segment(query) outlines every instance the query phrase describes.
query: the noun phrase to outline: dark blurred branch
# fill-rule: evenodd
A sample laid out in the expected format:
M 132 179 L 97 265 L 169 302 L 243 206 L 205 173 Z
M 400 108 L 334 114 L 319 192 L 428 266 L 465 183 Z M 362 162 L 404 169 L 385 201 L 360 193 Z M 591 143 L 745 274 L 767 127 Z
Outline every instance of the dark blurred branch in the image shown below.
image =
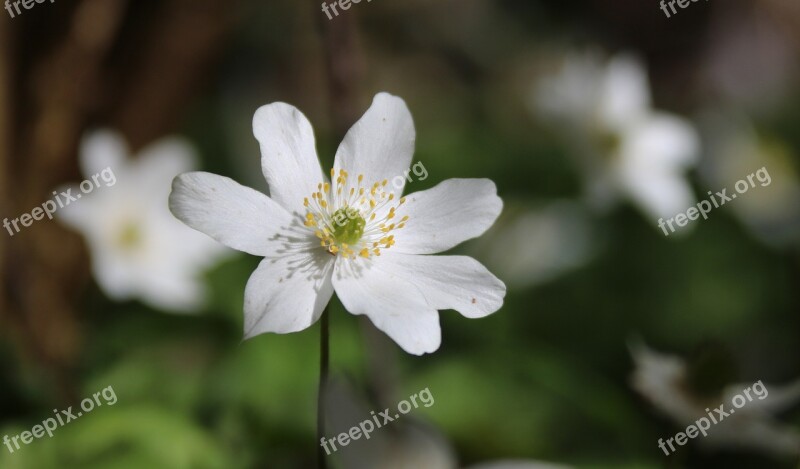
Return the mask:
M 319 9 L 319 2 L 311 2 L 315 7 L 314 11 L 317 15 L 323 44 L 324 57 L 328 78 L 328 84 L 333 127 L 337 138 L 342 138 L 350 127 L 356 122 L 362 111 L 361 106 L 361 92 L 363 79 L 364 63 L 357 32 L 356 15 L 352 10 L 338 16 L 330 21 Z
M 231 12 L 238 2 L 219 0 L 174 0 L 160 4 L 158 12 L 148 29 L 138 31 L 135 41 L 138 62 L 135 68 L 126 70 L 120 81 L 124 82 L 118 93 L 123 99 L 118 102 L 111 118 L 114 127 L 122 130 L 134 149 L 149 143 L 175 127 L 176 123 L 182 118 L 185 107 L 207 79 L 209 66 L 217 59 L 224 43 L 223 39 L 233 25 Z
M 14 218 L 47 200 L 55 186 L 77 174 L 75 150 L 95 85 L 99 80 L 102 62 L 113 39 L 125 6 L 124 0 L 86 0 L 75 7 L 65 36 L 57 40 L 57 46 L 41 57 L 23 57 L 20 50 L 13 55 L 5 52 L 3 67 L 13 76 L 7 76 L 6 91 L 14 84 L 19 84 L 20 91 L 4 102 L 6 109 L 25 110 L 23 115 L 2 121 L 2 130 L 9 136 L 2 155 L 5 171 L 4 190 L 15 195 L 16 204 L 3 205 L 3 216 Z M 3 317 L 23 357 L 33 361 L 55 385 L 62 400 L 71 401 L 77 398 L 77 387 L 73 381 L 74 365 L 79 349 L 79 330 L 76 314 L 72 306 L 77 286 L 86 275 L 85 258 L 76 237 L 67 235 L 54 223 L 41 223 L 9 238 L 4 238 L 3 279 Z M 11 44 L 24 45 L 29 36 L 40 33 L 35 28 L 22 26 L 12 32 Z M 22 59 L 32 64 L 29 70 L 19 64 Z
M 52 198 L 51 191 L 64 182 L 79 180 L 77 145 L 87 126 L 109 115 L 117 115 L 116 127 L 137 146 L 171 130 L 215 55 L 219 41 L 227 26 L 231 3 L 220 0 L 174 0 L 158 4 L 157 21 L 144 22 L 133 29 L 127 24 L 132 10 L 146 11 L 152 5 L 121 0 L 85 0 L 70 4 L 56 4 L 0 25 L 0 206 L 0 217 L 13 219 Z M 21 361 L 33 363 L 55 386 L 62 401 L 74 401 L 78 396 L 76 366 L 81 348 L 79 315 L 74 307 L 88 281 L 88 258 L 80 238 L 53 221 L 44 220 L 12 236 L 0 233 L 0 328 L 16 346 Z M 117 60 L 115 70 L 113 59 L 119 43 L 151 37 L 143 49 L 141 60 Z M 41 27 L 46 22 L 57 22 L 59 27 Z M 130 91 L 122 86 L 130 76 Z
M 312 2 L 317 17 L 323 44 L 324 57 L 327 73 L 333 127 L 338 141 L 342 139 L 348 130 L 358 119 L 364 111 L 362 101 L 365 64 L 358 34 L 357 17 L 355 10 L 346 11 L 330 20 L 319 10 L 319 2 Z M 393 400 L 396 380 L 396 358 L 394 344 L 363 315 L 359 320 L 368 351 L 367 355 L 371 392 L 379 404 L 383 405 Z

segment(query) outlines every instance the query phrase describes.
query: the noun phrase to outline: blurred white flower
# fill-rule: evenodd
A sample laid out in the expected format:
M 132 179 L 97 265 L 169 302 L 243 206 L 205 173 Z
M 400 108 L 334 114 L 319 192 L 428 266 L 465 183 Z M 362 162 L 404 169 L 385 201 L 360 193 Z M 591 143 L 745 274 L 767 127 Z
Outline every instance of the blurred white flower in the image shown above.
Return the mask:
M 673 217 L 695 203 L 695 197 L 685 177 L 686 171 L 695 164 L 699 148 L 699 139 L 694 128 L 688 121 L 677 116 L 652 109 L 650 90 L 645 68 L 640 61 L 629 55 L 618 55 L 605 64 L 599 56 L 592 54 L 567 57 L 560 72 L 543 80 L 536 89 L 533 103 L 536 110 L 551 118 L 557 119 L 570 144 L 575 145 L 590 202 L 598 208 L 606 209 L 622 195 L 627 196 L 653 219 Z
M 708 157 L 702 164 L 701 173 L 706 183 L 713 188 L 733 188 L 735 183 L 763 167 L 769 176 L 768 182 L 756 181 L 765 188 L 750 191 L 730 205 L 732 211 L 763 241 L 779 245 L 800 241 L 800 178 L 789 146 L 779 141 L 765 139 L 759 136 L 747 118 L 730 111 L 710 113 L 706 116 L 704 129 L 708 135 Z
M 338 459 L 343 467 L 351 469 L 458 469 L 462 467 L 449 441 L 435 428 L 411 416 L 403 416 L 400 420 L 391 423 L 392 427 L 375 429 L 371 434 L 369 439 L 363 438 L 353 440 L 346 446 L 340 446 L 328 457 Z M 350 386 L 340 380 L 331 380 L 326 391 L 326 413 L 331 437 L 348 430 L 371 416 L 370 411 L 364 401 L 357 396 Z M 493 461 L 471 466 L 464 469 L 568 469 L 568 466 L 554 464 L 530 460 L 508 460 L 504 461 Z
M 306 329 L 318 320 L 334 291 L 349 312 L 367 317 L 407 352 L 419 355 L 437 350 L 441 341 L 438 310 L 453 309 L 472 319 L 496 312 L 502 304 L 506 286 L 473 258 L 461 256 L 431 256 L 480 235 L 492 225 L 503 207 L 493 182 L 486 179 L 448 179 L 432 189 L 401 197 L 413 156 L 415 133 L 412 117 L 402 99 L 383 93 L 377 95 L 370 109 L 349 131 L 337 151 L 330 181 L 323 175 L 316 152 L 313 131 L 304 114 L 288 104 L 276 103 L 261 107 L 254 116 L 254 134 L 261 144 L 263 172 L 269 186 L 270 197 L 219 175 L 196 172 L 176 177 L 169 203 L 174 214 L 188 225 L 233 248 L 265 258 L 249 280 L 245 292 L 245 339 L 267 332 L 290 333 Z
M 590 219 L 582 205 L 568 201 L 557 201 L 536 209 L 506 210 L 497 223 L 471 250 L 476 254 L 480 253 L 486 260 L 488 266 L 502 278 L 509 286 L 522 287 L 544 283 L 585 264 L 593 254 L 597 238 Z
M 55 213 L 60 220 L 83 235 L 90 252 L 94 277 L 104 292 L 115 301 L 138 299 L 156 308 L 176 312 L 187 312 L 197 309 L 205 299 L 205 287 L 199 278 L 201 272 L 230 251 L 220 246 L 210 238 L 186 227 L 173 217 L 167 206 L 171 181 L 178 174 L 193 169 L 196 165 L 194 152 L 187 142 L 174 138 L 161 140 L 142 150 L 136 159 L 128 159 L 129 151 L 122 136 L 110 131 L 97 131 L 84 137 L 80 150 L 80 162 L 82 173 L 87 180 L 103 172 L 114 175 L 114 182 L 98 188 Z M 80 194 L 79 185 L 71 188 L 73 194 Z
M 750 387 L 752 383 L 733 384 L 726 386 L 719 395 L 712 397 L 699 396 L 692 392 L 688 379 L 689 372 L 687 363 L 680 358 L 655 352 L 643 345 L 636 345 L 632 350 L 635 366 L 631 386 L 657 409 L 681 426 L 687 426 L 708 415 L 707 409 L 713 409 L 724 403 L 726 409 L 731 407 L 732 398 Z M 800 433 L 775 421 L 773 416 L 800 402 L 800 380 L 786 386 L 766 385 L 769 394 L 764 400 L 754 399 L 712 426 L 705 437 L 701 436 L 692 441 L 709 448 L 744 448 L 779 455 L 800 455 Z

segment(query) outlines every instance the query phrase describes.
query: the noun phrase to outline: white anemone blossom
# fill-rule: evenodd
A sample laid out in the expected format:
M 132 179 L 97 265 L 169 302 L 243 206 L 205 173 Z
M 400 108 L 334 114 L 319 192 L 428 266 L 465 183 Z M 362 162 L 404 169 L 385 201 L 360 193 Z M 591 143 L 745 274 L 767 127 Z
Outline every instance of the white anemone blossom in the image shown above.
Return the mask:
M 678 357 L 660 353 L 640 344 L 633 347 L 633 356 L 636 367 L 632 377 L 632 386 L 657 409 L 681 426 L 687 426 L 708 415 L 708 409 L 714 409 L 723 404 L 730 414 L 711 427 L 706 436 L 699 436 L 695 441 L 700 445 L 708 448 L 747 449 L 783 456 L 800 456 L 800 433 L 789 426 L 781 424 L 775 419 L 775 415 L 796 406 L 800 399 L 800 379 L 788 385 L 781 386 L 768 384 L 764 386 L 768 393 L 748 402 L 741 408 L 733 409 L 731 404 L 733 397 L 741 394 L 754 383 L 732 384 L 724 387 L 717 396 L 712 398 L 696 395 L 687 384 L 689 371 L 687 362 Z
M 546 283 L 584 265 L 590 260 L 597 248 L 599 235 L 594 232 L 591 220 L 583 205 L 571 201 L 559 200 L 531 209 L 524 208 L 522 204 L 507 203 L 503 214 L 495 225 L 470 251 L 482 254 L 487 260 L 487 266 L 502 277 L 510 288 L 522 288 Z
M 483 317 L 501 308 L 506 286 L 473 258 L 461 256 L 431 256 L 482 234 L 492 225 L 503 207 L 493 182 L 486 179 L 449 179 L 430 189 L 401 197 L 413 156 L 415 133 L 412 117 L 402 99 L 383 93 L 377 95 L 367 113 L 351 128 L 338 149 L 329 180 L 324 176 L 316 153 L 313 129 L 300 110 L 281 102 L 258 108 L 253 121 L 254 134 L 261 146 L 263 172 L 269 187 L 270 197 L 221 176 L 200 172 L 184 174 L 175 179 L 170 200 L 171 211 L 184 223 L 237 250 L 264 257 L 245 287 L 244 334 L 247 339 L 262 333 L 290 333 L 306 329 L 317 321 L 335 291 L 349 313 L 366 316 L 408 353 L 419 355 L 437 350 L 441 341 L 438 310 L 453 309 L 470 318 Z
M 695 203 L 695 197 L 685 176 L 686 171 L 696 164 L 699 151 L 699 138 L 695 129 L 687 120 L 674 115 L 652 109 L 650 88 L 644 65 L 635 57 L 625 54 L 618 55 L 606 63 L 594 53 L 567 57 L 561 71 L 543 80 L 535 90 L 533 106 L 547 117 L 558 119 L 563 131 L 580 156 L 579 164 L 586 180 L 587 195 L 596 207 L 606 209 L 621 196 L 629 198 L 653 219 L 673 217 Z
M 172 179 L 177 175 L 196 168 L 196 157 L 191 146 L 182 139 L 169 138 L 154 143 L 142 150 L 136 159 L 128 159 L 129 151 L 122 136 L 112 131 L 94 131 L 83 138 L 80 150 L 80 166 L 85 180 L 81 185 L 68 188 L 75 199 L 55 214 L 60 220 L 83 235 L 90 251 L 93 273 L 100 288 L 111 298 L 118 301 L 138 299 L 155 308 L 175 312 L 191 312 L 201 306 L 205 299 L 205 287 L 200 278 L 201 272 L 230 251 L 178 222 L 170 213 L 166 204 Z M 87 181 L 104 182 L 106 187 L 99 185 L 87 193 L 80 191 Z

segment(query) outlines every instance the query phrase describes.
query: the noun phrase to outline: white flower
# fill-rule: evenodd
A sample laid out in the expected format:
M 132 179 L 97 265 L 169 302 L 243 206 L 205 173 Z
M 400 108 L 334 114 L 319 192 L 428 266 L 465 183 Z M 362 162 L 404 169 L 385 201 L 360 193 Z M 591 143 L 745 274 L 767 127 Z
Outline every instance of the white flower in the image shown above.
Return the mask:
M 186 227 L 172 217 L 167 204 L 172 177 L 195 168 L 195 155 L 188 144 L 178 139 L 165 139 L 144 149 L 135 160 L 128 159 L 128 150 L 122 136 L 109 131 L 99 131 L 85 136 L 80 149 L 80 160 L 83 177 L 106 183 L 83 195 L 78 186 L 71 188 L 71 194 L 81 197 L 55 213 L 59 219 L 83 235 L 90 251 L 94 276 L 99 285 L 108 296 L 118 301 L 136 298 L 156 308 L 181 312 L 194 310 L 202 304 L 205 295 L 204 286 L 197 277 L 206 268 L 228 251 L 207 237 Z
M 596 247 L 598 236 L 594 232 L 591 221 L 582 205 L 568 201 L 557 201 L 534 209 L 506 210 L 497 223 L 471 251 L 482 253 L 487 260 L 487 265 L 504 279 L 509 287 L 524 287 L 545 283 L 585 264 L 591 257 Z
M 708 415 L 707 409 L 714 409 L 724 404 L 724 410 L 735 410 L 708 430 L 707 436 L 697 436 L 697 443 L 708 447 L 747 448 L 779 455 L 800 455 L 800 433 L 775 421 L 773 415 L 785 410 L 800 401 L 800 380 L 788 386 L 766 385 L 768 393 L 764 399 L 755 398 L 736 410 L 731 405 L 733 397 L 740 394 L 754 383 L 733 384 L 726 386 L 718 396 L 712 398 L 695 395 L 688 386 L 688 367 L 685 361 L 677 357 L 658 353 L 641 344 L 633 348 L 633 356 L 636 367 L 632 377 L 632 386 L 655 407 L 681 426 L 687 426 Z
M 438 309 L 455 309 L 468 318 L 483 317 L 501 308 L 506 286 L 474 259 L 461 256 L 430 256 L 481 234 L 491 226 L 503 208 L 492 181 L 484 179 L 451 179 L 425 191 L 400 198 L 413 155 L 415 132 L 410 114 L 403 100 L 381 92 L 365 115 L 349 130 L 337 152 L 330 182 L 325 178 L 317 158 L 313 130 L 304 115 L 291 105 L 276 103 L 261 107 L 254 116 L 254 134 L 261 144 L 263 172 L 269 186 L 270 197 L 221 176 L 198 172 L 181 175 L 174 182 L 169 204 L 174 214 L 188 225 L 235 249 L 265 258 L 248 281 L 245 292 L 245 339 L 265 332 L 286 333 L 304 330 L 316 322 L 335 290 L 347 311 L 365 316 L 409 353 L 418 355 L 435 351 L 441 343 Z
M 694 165 L 699 151 L 699 139 L 693 127 L 684 118 L 651 109 L 651 95 L 645 69 L 641 62 L 629 55 L 618 55 L 605 64 L 595 55 L 587 54 L 579 57 L 568 57 L 560 73 L 543 81 L 536 91 L 535 106 L 549 116 L 560 119 L 571 144 L 577 145 L 588 193 L 592 202 L 602 208 L 606 208 L 621 195 L 627 196 L 652 218 L 670 218 L 694 204 L 695 198 L 685 176 L 687 169 Z
M 752 124 L 745 116 L 729 111 L 717 111 L 708 115 L 706 119 L 709 143 L 708 159 L 704 160 L 701 173 L 712 188 L 728 188 L 729 192 L 733 191 L 736 183 L 754 173 L 761 179 L 753 179 L 756 186 L 739 196 L 729 208 L 762 240 L 779 245 L 797 243 L 800 233 L 800 176 L 793 163 L 795 156 L 789 146 L 779 140 L 766 138 L 758 134 Z

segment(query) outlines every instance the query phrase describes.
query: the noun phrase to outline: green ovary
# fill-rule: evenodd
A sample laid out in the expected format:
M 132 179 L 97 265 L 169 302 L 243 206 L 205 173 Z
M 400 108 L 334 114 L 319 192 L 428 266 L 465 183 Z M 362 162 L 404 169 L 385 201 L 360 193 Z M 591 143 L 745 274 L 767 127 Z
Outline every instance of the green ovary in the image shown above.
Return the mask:
M 142 240 L 142 231 L 135 223 L 127 223 L 120 232 L 117 239 L 119 246 L 123 249 L 132 249 L 140 244 Z
M 349 245 L 353 245 L 360 240 L 364 232 L 366 222 L 357 210 L 349 207 L 345 207 L 337 210 L 333 215 L 333 235 L 336 241 Z

